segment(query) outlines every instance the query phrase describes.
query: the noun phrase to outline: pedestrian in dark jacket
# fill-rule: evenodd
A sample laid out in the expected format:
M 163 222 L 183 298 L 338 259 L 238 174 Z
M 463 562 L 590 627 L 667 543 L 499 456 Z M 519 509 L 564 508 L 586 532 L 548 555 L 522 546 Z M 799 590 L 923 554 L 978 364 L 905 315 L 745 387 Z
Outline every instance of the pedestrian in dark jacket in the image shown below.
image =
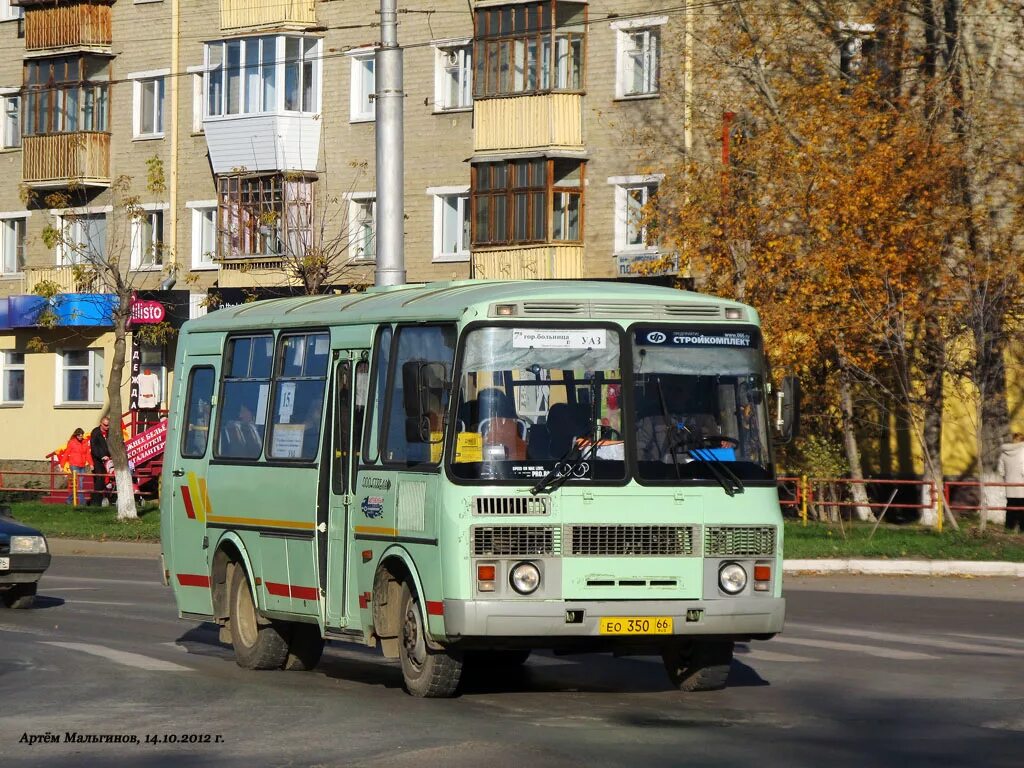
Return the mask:
M 109 417 L 104 416 L 98 426 L 92 430 L 90 437 L 90 446 L 93 463 L 93 492 L 89 502 L 90 506 L 99 506 L 103 500 L 107 500 L 106 478 L 107 474 L 107 463 L 110 458 L 110 451 L 108 443 L 108 438 L 110 426 L 110 421 Z

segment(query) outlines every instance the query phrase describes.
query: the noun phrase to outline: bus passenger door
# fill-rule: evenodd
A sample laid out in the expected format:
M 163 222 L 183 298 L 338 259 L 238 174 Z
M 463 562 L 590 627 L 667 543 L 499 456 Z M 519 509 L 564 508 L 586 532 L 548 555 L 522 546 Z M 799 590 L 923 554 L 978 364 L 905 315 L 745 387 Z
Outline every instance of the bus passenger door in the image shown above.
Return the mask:
M 330 456 L 330 489 L 327 519 L 318 521 L 318 548 L 320 587 L 325 593 L 325 622 L 327 627 L 343 627 L 347 625 L 349 612 L 345 597 L 349 565 L 347 561 L 348 531 L 353 501 L 353 480 L 357 463 L 363 417 L 366 401 L 368 370 L 368 351 L 342 351 L 334 370 L 334 394 L 331 412 L 331 452 L 324 456 L 325 461 Z
M 207 464 L 212 445 L 210 437 L 211 414 L 217 378 L 215 365 L 220 356 L 193 356 L 185 361 L 183 381 L 176 383 L 170 413 L 180 420 L 180 428 L 166 444 L 164 470 L 167 482 L 163 492 L 170 491 L 171 539 L 170 553 L 165 550 L 172 581 L 179 596 L 178 605 L 183 612 L 212 615 L 210 574 L 204 538 L 206 534 L 206 517 L 210 506 L 207 485 Z

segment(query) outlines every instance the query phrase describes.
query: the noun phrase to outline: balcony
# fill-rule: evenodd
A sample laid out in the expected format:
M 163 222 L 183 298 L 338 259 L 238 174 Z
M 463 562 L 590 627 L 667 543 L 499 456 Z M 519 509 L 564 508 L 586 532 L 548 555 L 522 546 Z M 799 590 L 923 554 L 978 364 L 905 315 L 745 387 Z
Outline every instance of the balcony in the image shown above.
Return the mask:
M 489 99 L 479 99 L 474 102 L 474 152 L 504 152 L 533 149 L 554 149 L 583 150 L 582 121 L 582 96 L 574 93 L 551 93 Z
M 543 245 L 512 246 L 499 249 L 482 251 L 476 249 L 472 254 L 472 273 L 475 278 L 484 279 L 519 280 L 534 279 L 578 279 L 584 277 L 583 264 L 583 245 L 564 245 L 542 244 Z
M 26 268 L 23 280 L 23 293 L 32 295 L 38 285 L 43 284 L 56 287 L 61 294 L 92 293 L 100 291 L 100 283 L 94 274 L 87 270 L 70 266 L 57 266 L 40 268 Z
M 30 186 L 44 188 L 74 185 L 106 187 L 110 185 L 110 134 L 105 132 L 82 132 L 27 136 L 23 137 L 23 166 L 22 175 L 24 183 Z
M 64 5 L 22 3 L 26 5 L 25 20 L 25 47 L 27 51 L 47 50 L 76 47 L 110 46 L 112 42 L 112 7 L 107 4 L 77 3 Z
M 243 172 L 252 173 L 281 172 L 315 172 L 318 164 L 322 121 L 314 114 L 262 114 L 207 117 L 203 122 L 213 172 L 218 175 Z
M 316 25 L 315 0 L 221 0 L 220 6 L 221 14 L 221 29 L 226 30 L 250 28 L 290 26 L 304 27 Z

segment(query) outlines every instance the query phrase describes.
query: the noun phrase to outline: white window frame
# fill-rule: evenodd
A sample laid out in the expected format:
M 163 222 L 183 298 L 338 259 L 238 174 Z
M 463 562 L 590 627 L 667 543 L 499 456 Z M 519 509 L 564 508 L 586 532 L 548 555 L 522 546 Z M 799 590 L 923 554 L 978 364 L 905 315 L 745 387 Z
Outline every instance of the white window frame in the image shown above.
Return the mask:
M 610 26 L 616 33 L 616 80 L 615 93 L 617 99 L 633 99 L 654 98 L 660 95 L 660 76 L 662 53 L 663 27 L 667 24 L 668 16 L 657 16 L 612 22 Z M 653 33 L 654 49 L 646 54 L 654 60 L 647 63 L 654 70 L 648 72 L 647 77 L 649 84 L 648 90 L 633 93 L 627 86 L 632 80 L 632 62 L 628 55 L 631 36 L 646 31 Z
M 361 263 L 375 263 L 377 250 L 377 196 L 375 191 L 369 192 L 357 192 L 346 195 L 348 203 L 349 247 L 350 261 Z M 367 256 L 360 252 L 362 248 L 360 234 L 366 219 L 365 212 L 369 203 L 372 229 L 372 256 Z
M 6 350 L 0 350 L 0 406 L 15 407 L 19 407 L 24 405 L 24 394 L 27 390 L 27 377 L 25 361 L 25 353 L 17 350 L 8 349 Z M 23 375 L 22 398 L 18 400 L 9 400 L 5 398 L 6 388 L 6 381 L 8 372 L 21 371 Z M 22 355 L 22 363 L 8 363 L 8 355 L 18 354 Z
M 73 238 L 76 243 L 80 240 L 80 234 L 75 234 L 80 228 L 82 216 L 97 217 L 102 215 L 108 228 L 106 235 L 109 235 L 109 215 L 113 210 L 112 205 L 86 208 L 63 210 L 51 209 L 50 213 L 53 217 L 57 228 L 63 233 L 65 226 L 72 226 L 73 232 L 60 239 L 55 250 L 55 265 L 60 266 L 72 266 L 78 264 L 86 264 L 90 261 L 77 252 L 69 256 L 65 238 Z M 71 215 L 78 217 L 70 223 L 66 222 L 66 218 Z M 106 254 L 101 254 L 102 258 L 106 259 Z
M 20 94 L 20 89 L 12 87 L 0 88 L 0 120 L 2 124 L 0 128 L 0 149 L 11 150 L 20 149 L 22 145 L 21 120 L 22 100 Z M 13 127 L 16 135 L 9 130 L 10 126 L 8 123 L 9 105 L 12 101 L 16 104 Z
M 186 208 L 191 209 L 192 245 L 192 264 L 191 269 L 195 271 L 206 270 L 215 270 L 219 267 L 215 260 L 216 256 L 217 232 L 217 199 L 212 200 L 192 201 L 186 203 Z M 208 214 L 212 214 L 212 238 L 209 249 L 204 251 L 203 246 L 203 218 Z
M 11 4 L 10 0 L 0 0 L 0 22 L 9 21 L 14 21 L 23 18 L 24 14 L 24 8 L 20 6 L 15 6 Z
M 19 276 L 24 273 L 25 259 L 25 241 L 27 237 L 27 220 L 32 214 L 28 211 L 14 211 L 10 212 L 0 212 L 0 273 L 5 277 Z M 12 257 L 8 254 L 7 249 L 8 244 L 7 229 L 11 222 L 21 222 L 22 241 L 20 247 L 22 251 L 22 269 L 7 270 L 8 266 L 17 264 L 17 253 Z M 17 252 L 18 246 L 15 242 L 15 251 Z
M 433 197 L 433 261 L 439 263 L 466 262 L 470 260 L 470 237 L 466 227 L 469 221 L 469 185 L 433 187 L 427 189 L 427 194 Z M 444 237 L 444 211 L 445 199 L 456 197 L 460 199 L 464 219 L 465 249 L 454 252 L 447 252 L 443 251 Z
M 205 101 L 204 80 L 207 69 L 206 65 L 195 65 L 187 67 L 187 73 L 191 76 L 192 90 L 192 120 L 191 129 L 193 134 L 200 134 L 204 132 L 204 105 Z
M 131 222 L 131 243 L 130 266 L 131 271 L 162 271 L 165 265 L 166 245 L 167 238 L 166 233 L 167 218 L 164 214 L 169 209 L 169 205 L 165 203 L 158 204 L 146 204 L 139 206 L 142 210 L 142 216 L 147 217 L 160 216 L 160 228 L 163 240 L 146 243 L 142 242 L 143 230 L 143 221 L 139 218 L 133 218 Z M 151 258 L 157 253 L 156 249 L 159 244 L 160 258 L 159 263 L 145 263 L 144 260 L 147 256 Z
M 472 110 L 473 104 L 472 73 L 472 45 L 469 39 L 435 42 L 435 83 L 434 112 L 455 112 Z M 459 96 L 456 104 L 448 104 L 449 88 L 449 73 L 457 70 L 459 74 Z M 456 61 L 451 59 L 453 53 Z
M 642 232 L 642 242 L 639 246 L 627 242 L 629 229 L 627 199 L 629 190 L 643 187 L 648 190 L 645 197 L 644 204 L 665 178 L 664 174 L 645 174 L 639 175 L 610 177 L 607 182 L 614 187 L 615 214 L 614 219 L 614 251 L 615 255 L 629 253 L 659 253 L 659 246 L 655 244 L 646 244 L 646 232 Z
M 62 349 L 57 352 L 56 371 L 55 404 L 59 406 L 76 406 L 81 407 L 100 406 L 104 403 L 105 370 L 103 366 L 104 357 L 102 349 L 90 348 L 86 350 L 76 349 Z M 87 381 L 91 399 L 87 400 L 70 400 L 65 397 L 64 386 L 64 373 L 68 370 L 86 370 L 88 374 Z M 67 353 L 88 351 L 88 363 L 83 366 L 67 366 L 64 361 Z
M 166 77 L 171 74 L 169 69 L 132 73 L 127 76 L 132 81 L 133 93 L 133 140 L 140 140 L 162 139 L 165 135 L 166 110 L 165 106 L 166 92 Z M 150 84 L 157 90 L 154 95 L 152 120 L 153 124 L 153 130 L 148 132 L 143 131 L 143 116 L 142 111 L 143 97 L 143 88 Z
M 351 59 L 350 92 L 350 122 L 373 122 L 376 117 L 375 107 L 376 103 L 375 97 L 376 89 L 375 48 L 364 48 L 346 53 Z M 372 80 L 372 91 L 364 94 L 363 83 L 363 74 L 368 63 L 374 68 Z

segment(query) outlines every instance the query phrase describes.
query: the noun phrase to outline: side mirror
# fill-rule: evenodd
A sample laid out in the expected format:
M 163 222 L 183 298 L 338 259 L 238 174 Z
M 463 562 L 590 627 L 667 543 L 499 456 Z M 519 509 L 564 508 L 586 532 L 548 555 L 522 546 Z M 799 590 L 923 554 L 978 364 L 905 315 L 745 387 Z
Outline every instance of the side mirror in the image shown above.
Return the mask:
M 436 443 L 441 442 L 433 436 L 441 430 L 444 395 L 447 385 L 445 364 L 438 362 L 410 361 L 402 365 L 403 395 L 403 403 L 406 415 L 405 431 L 407 441 L 411 443 Z
M 783 379 L 781 388 L 776 392 L 776 416 L 775 425 L 778 435 L 778 441 L 783 444 L 790 442 L 799 433 L 800 409 L 800 397 L 801 393 L 799 381 L 796 377 L 788 376 Z

